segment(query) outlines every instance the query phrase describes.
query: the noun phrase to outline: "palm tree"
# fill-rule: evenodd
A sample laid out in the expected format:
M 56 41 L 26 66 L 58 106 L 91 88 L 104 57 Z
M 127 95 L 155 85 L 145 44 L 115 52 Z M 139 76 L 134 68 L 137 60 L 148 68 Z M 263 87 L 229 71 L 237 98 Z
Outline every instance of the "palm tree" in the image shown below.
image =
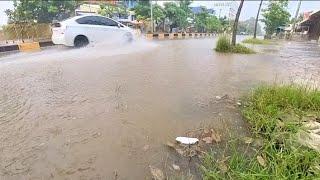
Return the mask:
M 238 9 L 234 23 L 233 27 L 232 40 L 232 44 L 234 47 L 236 43 L 236 39 L 237 29 L 238 23 L 241 11 L 244 1 L 245 0 L 241 0 L 240 4 L 238 8 Z
M 264 0 L 261 0 L 260 3 L 256 18 L 255 23 L 254 33 L 253 38 L 255 39 L 256 38 L 256 34 L 257 30 L 258 20 L 261 8 L 263 1 Z

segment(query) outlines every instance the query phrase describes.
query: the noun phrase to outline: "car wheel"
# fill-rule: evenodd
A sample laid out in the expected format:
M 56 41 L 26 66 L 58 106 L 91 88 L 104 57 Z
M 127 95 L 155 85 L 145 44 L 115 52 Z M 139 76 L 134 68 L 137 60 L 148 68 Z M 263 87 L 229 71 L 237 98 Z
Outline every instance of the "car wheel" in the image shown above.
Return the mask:
M 128 42 L 132 42 L 133 41 L 133 37 L 132 33 L 129 33 L 129 32 L 125 34 L 125 40 Z
M 88 45 L 89 43 L 89 41 L 87 37 L 82 35 L 80 35 L 76 37 L 74 41 L 74 46 L 77 47 L 83 47 Z

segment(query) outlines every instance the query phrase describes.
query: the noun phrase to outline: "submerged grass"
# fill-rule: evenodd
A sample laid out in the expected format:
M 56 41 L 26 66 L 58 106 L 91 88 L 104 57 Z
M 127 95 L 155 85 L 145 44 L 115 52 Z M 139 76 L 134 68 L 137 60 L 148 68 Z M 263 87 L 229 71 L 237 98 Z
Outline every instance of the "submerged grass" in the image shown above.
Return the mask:
M 217 42 L 216 48 L 215 49 L 217 52 L 230 53 L 250 54 L 256 53 L 255 52 L 255 51 L 240 44 L 237 44 L 234 46 L 231 45 L 230 39 L 229 37 L 225 35 L 226 36 L 220 36 Z
M 253 38 L 249 38 L 244 40 L 243 39 L 242 43 L 253 44 L 259 44 L 266 45 L 271 44 L 271 41 L 269 40 L 261 39 Z
M 320 92 L 319 90 L 297 85 L 268 85 L 259 87 L 252 92 L 244 101 L 243 115 L 251 126 L 252 135 L 257 139 L 261 139 L 263 143 L 258 147 L 248 145 L 246 150 L 239 150 L 240 144 L 244 145 L 238 140 L 227 143 L 226 154 L 224 157 L 229 156 L 228 159 L 222 160 L 215 154 L 207 154 L 201 167 L 204 179 L 320 179 L 320 153 L 314 150 L 297 143 L 295 134 L 302 128 L 302 122 L 303 118 L 311 114 L 317 117 L 320 115 Z

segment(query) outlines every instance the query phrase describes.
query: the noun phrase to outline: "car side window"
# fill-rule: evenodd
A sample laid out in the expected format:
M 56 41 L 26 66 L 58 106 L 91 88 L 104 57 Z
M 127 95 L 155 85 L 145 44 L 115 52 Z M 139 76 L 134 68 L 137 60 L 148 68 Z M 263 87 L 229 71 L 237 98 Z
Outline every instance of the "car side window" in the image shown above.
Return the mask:
M 85 16 L 87 17 L 83 17 L 76 20 L 77 23 L 82 24 L 98 25 L 107 26 L 118 26 L 118 23 L 110 19 L 102 17 L 96 16 Z
M 99 17 L 99 21 L 103 22 L 102 23 L 102 25 L 107 26 L 118 26 L 118 23 L 110 19 L 102 17 Z
M 83 17 L 76 20 L 77 23 L 81 24 L 85 24 L 96 25 L 97 23 L 95 21 L 94 16 L 85 16 L 87 17 Z

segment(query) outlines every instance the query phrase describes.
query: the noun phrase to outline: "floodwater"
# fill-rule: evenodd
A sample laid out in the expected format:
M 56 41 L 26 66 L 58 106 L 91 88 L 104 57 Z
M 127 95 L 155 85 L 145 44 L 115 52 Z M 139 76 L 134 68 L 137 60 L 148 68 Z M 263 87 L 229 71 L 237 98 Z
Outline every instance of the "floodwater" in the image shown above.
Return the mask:
M 164 143 L 174 140 L 176 136 L 183 135 L 186 131 L 205 125 L 209 125 L 223 132 L 227 130 L 239 135 L 244 134 L 246 127 L 235 105 L 215 103 L 215 96 L 227 95 L 238 98 L 260 83 L 272 82 L 307 81 L 312 83 L 320 77 L 320 49 L 316 44 L 306 43 L 282 42 L 277 45 L 256 47 L 261 53 L 253 55 L 218 54 L 212 50 L 215 45 L 215 38 L 202 39 L 176 40 L 146 42 L 142 41 L 116 47 L 97 46 L 80 49 L 71 49 L 60 47 L 32 53 L 24 53 L 2 57 L 0 63 L 0 179 L 151 179 L 149 165 L 161 168 L 169 166 L 173 163 L 183 166 L 178 158 L 173 158 Z M 200 176 L 195 175 L 196 180 Z

